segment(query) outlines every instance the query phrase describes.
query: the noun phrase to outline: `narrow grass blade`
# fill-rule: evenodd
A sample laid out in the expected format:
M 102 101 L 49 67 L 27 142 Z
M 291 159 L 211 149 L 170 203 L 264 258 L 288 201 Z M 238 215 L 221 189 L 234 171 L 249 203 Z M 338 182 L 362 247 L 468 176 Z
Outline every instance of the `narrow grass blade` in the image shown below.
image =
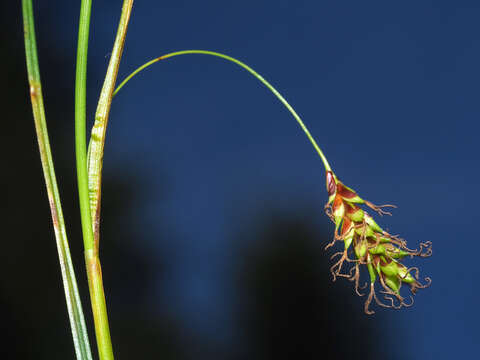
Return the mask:
M 50 147 L 45 115 L 36 44 L 32 0 L 22 0 L 22 5 L 24 25 L 24 32 L 27 67 L 33 113 L 41 160 L 48 196 L 56 239 L 58 253 L 68 312 L 70 321 L 76 356 L 80 360 L 91 360 L 92 358 L 86 327 L 69 248 L 59 194 Z

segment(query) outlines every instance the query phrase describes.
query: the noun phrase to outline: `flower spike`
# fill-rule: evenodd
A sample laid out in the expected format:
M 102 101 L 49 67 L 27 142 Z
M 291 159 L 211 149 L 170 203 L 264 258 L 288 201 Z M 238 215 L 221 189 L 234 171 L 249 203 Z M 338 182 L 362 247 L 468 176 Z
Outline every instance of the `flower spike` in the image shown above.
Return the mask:
M 204 50 L 184 50 L 167 54 L 154 59 L 140 66 L 121 83 L 114 92 L 114 95 L 136 74 L 157 62 L 180 55 L 197 54 L 213 56 L 234 63 L 250 73 L 269 89 L 288 110 L 298 123 L 319 156 L 326 170 L 326 188 L 328 195 L 328 200 L 325 206 L 325 212 L 335 225 L 333 240 L 324 248 L 332 247 L 337 241 L 344 243 L 343 250 L 335 254 L 332 258 L 341 255 L 339 260 L 330 268 L 334 281 L 338 277 L 346 277 L 355 283 L 355 291 L 361 296 L 360 290 L 364 288 L 360 284 L 360 269 L 366 267 L 370 276 L 370 291 L 365 306 L 365 313 L 370 314 L 374 312 L 368 308 L 373 300 L 380 306 L 397 308 L 411 305 L 404 301 L 400 293 L 402 283 L 408 284 L 413 294 L 419 289 L 426 287 L 430 284 L 430 279 L 426 278 L 426 284 L 421 284 L 418 279 L 418 272 L 412 275 L 413 268 L 409 270 L 398 261 L 408 256 L 426 257 L 431 255 L 431 242 L 421 243 L 419 249 L 413 250 L 406 247 L 406 241 L 395 235 L 390 234 L 381 228 L 365 210 L 362 205 L 373 210 L 380 215 L 392 215 L 384 208 L 394 208 L 394 205 L 376 205 L 360 197 L 355 190 L 343 184 L 334 173 L 325 155 L 300 117 L 286 100 L 268 81 L 246 64 L 230 56 L 216 52 Z M 378 282 L 383 288 L 384 299 L 391 304 L 385 304 L 379 300 L 374 289 Z M 353 265 L 346 273 L 342 272 L 345 262 Z
M 395 205 L 384 205 L 378 206 L 362 198 L 352 189 L 343 184 L 332 171 L 328 170 L 326 174 L 326 184 L 329 198 L 325 208 L 326 213 L 335 225 L 333 241 L 328 244 L 326 248 L 333 246 L 337 241 L 344 241 L 344 250 L 334 254 L 331 258 L 341 255 L 339 260 L 330 268 L 334 281 L 339 277 L 345 277 L 355 283 L 355 292 L 360 296 L 364 295 L 360 291 L 369 285 L 360 286 L 360 270 L 364 264 L 370 277 L 370 291 L 364 306 L 365 313 L 370 315 L 375 312 L 369 308 L 373 300 L 381 307 L 398 309 L 413 306 L 413 295 L 420 289 L 428 287 L 431 283 L 431 279 L 427 277 L 423 285 L 419 280 L 419 269 L 415 267 L 408 268 L 399 261 L 406 257 L 428 257 L 432 255 L 432 243 L 428 241 L 420 244 L 419 249 L 411 249 L 407 247 L 406 241 L 396 235 L 392 235 L 382 229 L 375 221 L 360 205 L 365 205 L 376 212 L 381 216 L 392 214 L 384 210 L 385 207 L 395 208 Z M 400 294 L 402 283 L 410 286 L 409 302 Z M 380 292 L 383 296 L 382 302 L 377 295 L 376 286 L 379 282 Z M 355 264 L 348 270 L 342 272 L 345 263 Z

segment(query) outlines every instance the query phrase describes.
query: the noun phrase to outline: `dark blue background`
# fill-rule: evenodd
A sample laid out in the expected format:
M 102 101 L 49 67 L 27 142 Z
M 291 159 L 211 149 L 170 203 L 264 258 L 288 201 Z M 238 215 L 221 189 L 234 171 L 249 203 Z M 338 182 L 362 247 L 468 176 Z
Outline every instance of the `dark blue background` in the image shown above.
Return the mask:
M 274 84 L 304 119 L 340 179 L 373 202 L 398 204 L 393 217 L 380 219 L 380 224 L 406 238 L 413 248 L 421 241 L 432 240 L 434 256 L 417 262 L 423 274 L 433 277 L 432 287 L 419 293 L 413 308 L 400 311 L 378 310 L 386 327 L 381 337 L 389 338 L 391 344 L 384 358 L 445 359 L 474 356 L 478 342 L 478 264 L 479 243 L 477 238 L 479 155 L 478 149 L 480 82 L 480 3 L 473 1 L 262 1 L 151 1 L 135 1 L 119 78 L 123 78 L 143 62 L 168 52 L 185 49 L 206 49 L 226 53 L 246 62 Z M 306 209 L 319 227 L 329 226 L 322 210 L 326 197 L 323 166 L 293 118 L 277 100 L 248 73 L 224 60 L 193 54 L 164 61 L 140 74 L 115 97 L 111 112 L 105 158 L 105 181 L 120 174 L 141 178 L 133 203 L 140 230 L 134 240 L 149 251 L 154 264 L 157 252 L 167 259 L 151 296 L 159 311 L 177 317 L 194 336 L 208 336 L 221 348 L 233 346 L 238 340 L 238 295 L 231 280 L 233 264 L 253 239 L 240 237 L 245 223 L 253 223 L 263 210 L 273 207 L 287 216 Z M 93 113 L 114 38 L 121 1 L 95 2 L 93 8 L 89 68 L 89 112 Z M 37 4 L 39 34 L 70 61 L 75 55 L 78 8 L 67 2 Z M 118 196 L 105 187 L 104 197 Z M 358 313 L 362 312 L 362 300 L 358 298 Z M 323 242 L 317 249 L 323 255 Z

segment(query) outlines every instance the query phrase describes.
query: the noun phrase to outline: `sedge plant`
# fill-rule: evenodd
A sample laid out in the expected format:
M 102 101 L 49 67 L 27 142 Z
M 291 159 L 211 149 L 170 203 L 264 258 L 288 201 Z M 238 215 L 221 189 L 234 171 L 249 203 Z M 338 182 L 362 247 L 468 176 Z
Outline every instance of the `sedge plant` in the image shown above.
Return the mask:
M 432 252 L 430 242 L 421 243 L 417 249 L 409 248 L 405 240 L 382 229 L 366 210 L 370 209 L 380 215 L 392 215 L 386 210 L 394 205 L 377 206 L 361 197 L 351 188 L 343 184 L 332 169 L 325 155 L 298 114 L 286 100 L 267 80 L 246 64 L 225 54 L 203 50 L 186 50 L 168 53 L 145 63 L 130 74 L 115 88 L 120 63 L 134 0 L 123 0 L 118 28 L 104 82 L 98 102 L 89 143 L 87 148 L 86 125 L 87 121 L 86 100 L 87 61 L 91 7 L 92 0 L 81 0 L 78 37 L 75 90 L 75 140 L 77 176 L 86 269 L 99 359 L 109 360 L 114 358 L 106 305 L 99 254 L 102 172 L 105 139 L 110 110 L 114 96 L 121 89 L 139 72 L 160 61 L 183 55 L 200 55 L 221 58 L 246 70 L 270 90 L 291 114 L 305 134 L 319 156 L 325 169 L 328 200 L 324 210 L 334 224 L 334 238 L 325 248 L 333 247 L 338 241 L 343 248 L 331 257 L 338 259 L 330 269 L 334 281 L 339 277 L 345 277 L 354 283 L 355 292 L 360 296 L 367 295 L 361 292 L 366 288 L 368 293 L 364 306 L 365 314 L 374 314 L 371 305 L 374 300 L 379 306 L 399 309 L 413 304 L 413 295 L 430 284 L 430 278 L 420 281 L 418 268 L 405 266 L 401 260 L 407 257 L 429 257 Z M 32 0 L 22 0 L 25 48 L 30 94 L 41 161 L 49 200 L 74 347 L 77 359 L 93 359 L 71 258 L 49 142 L 36 45 Z M 408 299 L 401 293 L 402 285 L 409 286 L 411 294 Z M 362 272 L 368 274 L 369 282 L 361 286 L 360 276 Z

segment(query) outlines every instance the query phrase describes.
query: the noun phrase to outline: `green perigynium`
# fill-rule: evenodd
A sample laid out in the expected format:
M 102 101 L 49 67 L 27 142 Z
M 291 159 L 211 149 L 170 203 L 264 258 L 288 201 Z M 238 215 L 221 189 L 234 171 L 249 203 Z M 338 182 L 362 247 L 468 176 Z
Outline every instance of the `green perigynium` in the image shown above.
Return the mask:
M 330 268 L 334 282 L 337 277 L 345 277 L 355 283 L 355 290 L 358 295 L 364 296 L 360 291 L 368 285 L 360 286 L 360 268 L 366 268 L 370 278 L 370 291 L 364 309 L 366 314 L 374 314 L 369 308 L 373 298 L 379 306 L 390 308 L 410 307 L 413 303 L 413 296 L 417 291 L 430 285 L 431 279 L 427 277 L 423 285 L 419 280 L 419 271 L 417 267 L 408 268 L 399 261 L 406 257 L 427 257 L 432 254 L 431 242 L 420 243 L 419 248 L 414 250 L 407 247 L 406 241 L 383 230 L 360 205 L 365 205 L 381 215 L 390 214 L 383 208 L 395 206 L 391 205 L 377 206 L 363 199 L 352 189 L 341 183 L 332 171 L 326 171 L 326 178 L 327 190 L 329 198 L 325 208 L 327 214 L 335 224 L 334 240 L 325 247 L 330 248 L 338 241 L 344 243 L 344 250 L 334 254 L 332 258 L 340 256 L 340 259 Z M 410 301 L 406 302 L 400 291 L 403 284 L 409 285 L 411 293 Z M 382 301 L 377 295 L 375 287 L 378 282 L 383 297 Z M 353 265 L 346 272 L 342 272 L 345 263 Z

